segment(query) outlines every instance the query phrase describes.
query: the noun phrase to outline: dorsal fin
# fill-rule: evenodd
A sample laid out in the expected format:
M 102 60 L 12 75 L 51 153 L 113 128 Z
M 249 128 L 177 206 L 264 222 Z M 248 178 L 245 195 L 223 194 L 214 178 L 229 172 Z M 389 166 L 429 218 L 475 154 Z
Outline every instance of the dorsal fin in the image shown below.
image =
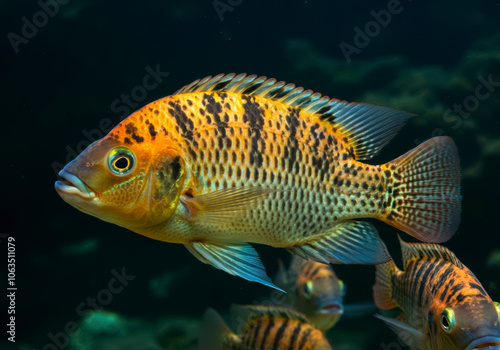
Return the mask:
M 312 324 L 305 315 L 293 309 L 288 308 L 279 306 L 261 305 L 233 305 L 231 309 L 231 313 L 233 314 L 233 319 L 237 319 L 240 317 L 247 322 L 252 319 L 257 318 L 263 316 L 272 316 L 278 318 L 284 318 L 292 320 L 297 320 L 303 323 Z
M 464 266 L 452 252 L 446 248 L 442 246 L 437 244 L 423 243 L 406 243 L 399 237 L 400 242 L 402 251 L 403 262 L 406 269 L 412 261 L 417 260 L 428 259 L 445 260 L 460 268 Z
M 334 125 L 336 129 L 347 137 L 354 150 L 356 160 L 362 160 L 374 157 L 393 138 L 408 119 L 414 115 L 386 107 L 376 106 L 364 103 L 348 102 L 330 98 L 303 88 L 274 79 L 263 76 L 230 73 L 225 75 L 221 74 L 214 77 L 210 76 L 195 81 L 177 91 L 174 95 L 197 92 L 230 92 L 258 96 L 287 104 L 294 108 L 298 108 L 305 112 L 318 115 L 322 119 Z

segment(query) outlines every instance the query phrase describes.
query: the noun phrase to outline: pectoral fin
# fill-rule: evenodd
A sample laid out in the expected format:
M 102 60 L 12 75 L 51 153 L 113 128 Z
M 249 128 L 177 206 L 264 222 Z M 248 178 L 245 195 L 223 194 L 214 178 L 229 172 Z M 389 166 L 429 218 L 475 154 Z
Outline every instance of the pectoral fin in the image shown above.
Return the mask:
M 180 201 L 186 209 L 186 217 L 191 220 L 215 223 L 223 223 L 234 219 L 235 216 L 242 215 L 248 210 L 255 208 L 271 194 L 280 190 L 266 188 L 255 186 L 241 186 L 214 191 L 209 193 L 193 197 L 182 195 Z
M 194 242 L 196 243 L 185 244 L 186 248 L 197 258 L 204 263 L 209 264 L 230 274 L 241 277 L 247 280 L 260 283 L 284 292 L 284 291 L 273 284 L 271 280 L 267 275 L 265 269 L 260 260 L 257 253 L 253 247 L 246 243 L 208 243 Z
M 380 315 L 376 314 L 375 316 L 383 321 L 413 350 L 428 349 L 426 344 L 427 340 L 427 336 L 423 333 L 419 331 L 411 326 L 403 322 L 390 318 Z
M 331 262 L 343 264 L 378 264 L 386 262 L 390 260 L 390 256 L 385 245 L 382 241 L 373 225 L 367 222 L 359 221 L 346 221 L 336 225 L 319 239 L 300 245 L 287 248 L 291 252 L 298 255 L 304 259 L 310 259 L 327 264 Z

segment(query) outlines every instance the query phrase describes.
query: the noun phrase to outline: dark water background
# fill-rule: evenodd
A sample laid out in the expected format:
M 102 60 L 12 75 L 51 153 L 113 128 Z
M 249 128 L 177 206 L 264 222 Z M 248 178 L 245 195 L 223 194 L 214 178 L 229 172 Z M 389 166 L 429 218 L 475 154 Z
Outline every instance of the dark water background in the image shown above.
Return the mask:
M 212 1 L 184 1 L 112 2 L 72 0 L 58 6 L 57 14 L 43 16 L 41 3 L 4 1 L 0 5 L 2 101 L 0 131 L 2 161 L 0 211 L 0 256 L 3 286 L 7 281 L 7 235 L 16 238 L 16 344 L 7 341 L 7 298 L 2 296 L 0 348 L 22 349 L 195 349 L 199 322 L 206 307 L 213 307 L 225 315 L 231 303 L 253 303 L 271 295 L 270 289 L 224 273 L 197 261 L 183 246 L 157 242 L 83 214 L 62 201 L 52 187 L 58 170 L 91 141 L 101 136 L 106 123 L 117 124 L 126 113 L 173 92 L 196 79 L 224 72 L 244 72 L 278 78 L 336 98 L 386 105 L 418 114 L 371 164 L 382 163 L 396 157 L 434 135 L 445 134 L 453 137 L 460 151 L 463 173 L 463 217 L 457 236 L 445 244 L 474 272 L 494 299 L 500 300 L 500 268 L 498 223 L 500 140 L 500 1 L 402 1 L 398 4 L 390 1 L 219 1 L 231 7 L 220 16 Z M 341 322 L 327 334 L 335 349 L 402 349 L 393 333 L 372 315 Z M 348 286 L 347 303 L 370 300 L 375 268 L 367 266 L 339 266 L 334 268 Z M 285 250 L 256 246 L 271 277 L 277 269 L 277 258 L 288 260 Z M 356 27 L 365 32 L 367 24 L 372 36 L 347 60 L 340 47 L 341 43 L 355 46 Z M 396 260 L 398 256 L 397 231 L 380 222 L 374 222 Z M 112 270 L 135 276 L 120 292 L 108 293 Z M 150 68 L 164 72 L 156 88 L 137 95 Z M 375 24 L 372 11 L 386 10 L 389 3 L 397 6 L 386 26 Z M 497 82 L 479 96 L 476 90 L 483 80 Z M 130 108 L 120 101 L 122 94 L 136 93 Z M 23 26 L 34 21 L 40 26 L 23 32 Z M 453 112 L 454 106 L 465 103 L 464 112 Z M 97 307 L 91 307 L 87 298 L 98 298 Z M 101 307 L 105 312 L 96 315 L 89 311 Z

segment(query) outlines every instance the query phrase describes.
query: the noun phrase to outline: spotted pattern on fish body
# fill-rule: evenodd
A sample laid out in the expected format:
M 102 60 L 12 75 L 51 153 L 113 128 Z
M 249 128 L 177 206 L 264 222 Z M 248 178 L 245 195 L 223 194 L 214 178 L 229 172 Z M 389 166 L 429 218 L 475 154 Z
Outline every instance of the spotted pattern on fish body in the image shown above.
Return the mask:
M 452 252 L 441 246 L 428 244 L 412 244 L 401 241 L 405 268 L 401 272 L 392 261 L 377 267 L 377 279 L 374 289 L 374 298 L 378 307 L 384 309 L 400 307 L 404 313 L 404 324 L 381 317 L 385 321 L 397 332 L 411 333 L 405 327 L 405 323 L 416 330 L 415 334 L 421 334 L 422 340 L 410 340 L 409 345 L 413 344 L 412 349 L 465 349 L 475 338 L 492 337 L 485 344 L 492 345 L 500 345 L 500 322 L 499 309 L 470 270 L 458 260 Z M 443 314 L 447 318 L 443 326 Z M 430 347 L 422 346 L 426 342 Z
M 245 184 L 286 190 L 265 201 L 257 210 L 249 212 L 245 219 L 254 223 L 258 220 L 263 222 L 258 233 L 263 238 L 251 236 L 256 230 L 251 225 L 242 223 L 240 228 L 249 227 L 242 233 L 250 242 L 267 243 L 276 246 L 288 246 L 312 238 L 331 226 L 333 222 L 353 218 L 375 216 L 384 209 L 385 202 L 380 200 L 385 187 L 383 182 L 382 167 L 359 164 L 352 157 L 352 150 L 342 137 L 332 135 L 334 128 L 322 121 L 316 116 L 300 115 L 300 110 L 277 104 L 273 101 L 266 101 L 256 96 L 239 96 L 234 94 L 200 93 L 196 94 L 172 96 L 166 101 L 159 101 L 157 108 L 163 116 L 165 108 L 176 122 L 170 137 L 186 157 L 186 163 L 192 165 L 192 193 L 200 194 Z M 151 126 L 157 123 L 172 131 L 172 126 L 153 119 Z M 282 213 L 302 213 L 287 218 Z M 274 242 L 267 242 L 271 234 Z M 202 106 L 196 114 L 196 106 Z
M 360 217 L 371 217 L 382 211 L 385 203 L 380 200 L 385 187 L 380 166 L 361 165 L 352 158 L 352 149 L 340 136 L 335 136 L 335 129 L 315 116 L 301 114 L 300 110 L 262 99 L 257 96 L 242 96 L 226 93 L 201 93 L 185 95 L 178 95 L 154 102 L 149 109 L 159 111 L 158 115 L 169 115 L 174 118 L 157 118 L 148 114 L 144 115 L 151 123 L 147 125 L 148 135 L 151 127 L 162 124 L 161 130 L 165 130 L 163 141 L 167 140 L 180 147 L 186 163 L 192 165 L 192 193 L 199 194 L 248 184 L 286 190 L 261 203 L 258 209 L 248 213 L 245 223 L 241 223 L 240 228 L 249 227 L 242 234 L 251 242 L 266 243 L 272 234 L 273 246 L 289 246 L 304 240 L 313 238 L 332 225 L 334 221 Z M 126 124 L 126 135 L 132 134 L 135 142 L 143 137 L 138 135 L 136 124 L 131 121 Z M 256 230 L 248 222 L 263 221 L 256 237 L 251 236 Z M 150 141 L 162 142 L 158 135 L 150 135 Z M 287 218 L 283 213 L 302 213 Z
M 199 260 L 253 281 L 269 284 L 255 251 L 246 242 L 287 248 L 301 257 L 321 262 L 374 264 L 389 260 L 386 248 L 371 224 L 353 219 L 377 218 L 425 241 L 441 242 L 450 238 L 456 230 L 460 215 L 460 171 L 456 148 L 450 138 L 440 137 L 430 140 L 392 162 L 380 165 L 368 165 L 360 161 L 374 157 L 388 143 L 411 115 L 388 108 L 333 99 L 265 77 L 229 74 L 206 78 L 184 87 L 175 94 L 150 103 L 124 120 L 104 138 L 91 146 L 65 168 L 62 174 L 82 182 L 78 186 L 92 189 L 93 201 L 81 202 L 74 206 L 91 214 L 157 240 L 184 244 Z M 127 147 L 131 157 L 136 157 L 135 167 L 128 169 L 126 176 L 109 174 L 109 166 L 105 164 L 113 147 Z M 70 204 L 74 199 L 74 187 L 59 182 L 59 192 Z M 240 269 L 234 263 L 234 256 L 251 258 L 254 266 Z M 80 161 L 100 164 L 92 170 L 83 168 Z M 120 183 L 130 182 L 131 193 L 126 194 Z M 107 196 L 120 198 L 109 205 Z

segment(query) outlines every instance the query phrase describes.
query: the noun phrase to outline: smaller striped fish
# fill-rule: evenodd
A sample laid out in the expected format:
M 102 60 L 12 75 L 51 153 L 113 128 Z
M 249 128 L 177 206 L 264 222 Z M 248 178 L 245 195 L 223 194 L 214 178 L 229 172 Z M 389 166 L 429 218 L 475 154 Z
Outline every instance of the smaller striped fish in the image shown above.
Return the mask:
M 331 346 L 321 331 L 315 328 L 303 314 L 288 308 L 271 306 L 251 306 L 234 306 L 233 311 L 237 324 L 243 324 L 241 333 L 237 334 L 231 331 L 216 311 L 210 308 L 205 313 L 201 332 L 199 350 L 251 350 L 255 349 L 264 350 L 332 350 Z
M 397 320 L 377 315 L 409 345 L 412 350 L 449 350 L 462 349 L 466 350 L 481 349 L 500 350 L 500 304 L 492 300 L 472 272 L 449 250 L 437 244 L 426 244 L 406 243 L 400 240 L 405 271 L 400 271 L 392 261 L 376 266 L 376 282 L 373 288 L 375 302 L 380 309 L 401 308 L 403 312 Z
M 278 285 L 287 291 L 287 302 L 291 305 L 298 311 L 302 313 L 319 329 L 324 332 L 331 328 L 338 322 L 344 311 L 343 302 L 343 297 L 345 293 L 344 282 L 339 279 L 330 265 L 325 264 L 313 261 L 307 261 L 294 255 L 288 271 L 282 266 L 276 279 Z

